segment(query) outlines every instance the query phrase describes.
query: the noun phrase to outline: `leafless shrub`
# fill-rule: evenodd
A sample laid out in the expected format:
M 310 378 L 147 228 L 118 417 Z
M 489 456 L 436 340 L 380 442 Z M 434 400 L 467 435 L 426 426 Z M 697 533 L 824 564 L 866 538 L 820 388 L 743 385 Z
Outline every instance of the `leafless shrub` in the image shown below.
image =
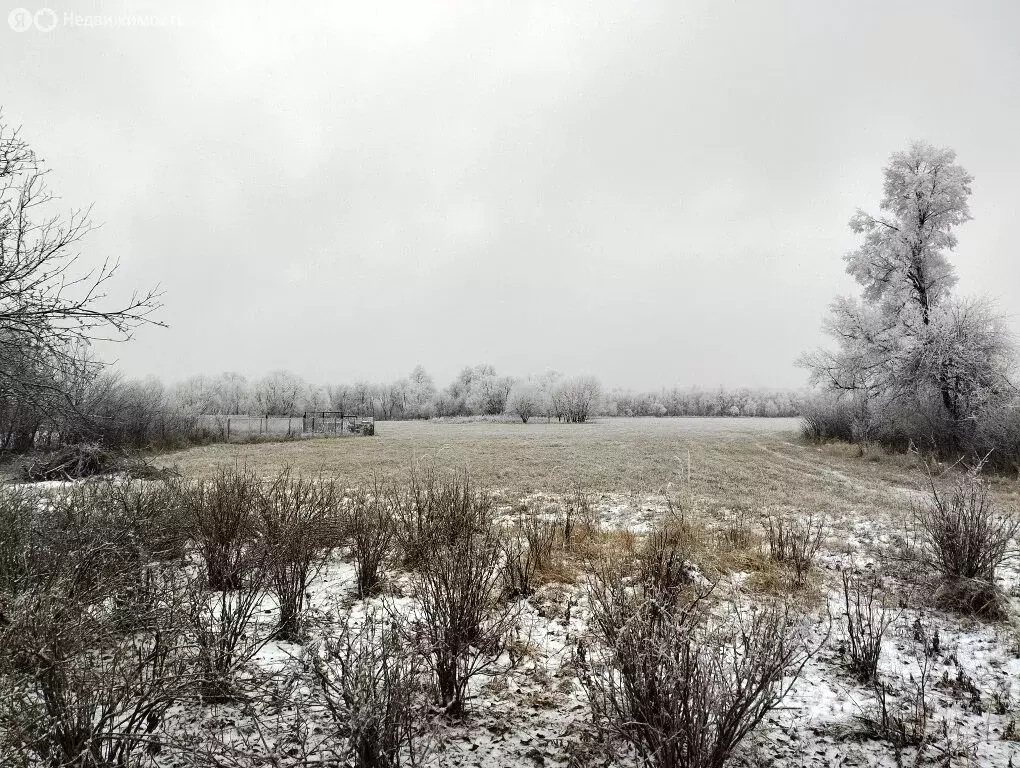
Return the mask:
M 589 584 L 593 616 L 591 627 L 599 643 L 590 650 L 581 644 L 575 658 L 581 680 L 591 703 L 595 726 L 608 740 L 628 743 L 648 766 L 721 768 L 735 746 L 782 700 L 809 656 L 790 608 L 771 602 L 746 611 L 734 607 L 722 618 L 707 609 L 708 590 L 694 593 L 691 599 L 671 602 L 656 599 L 657 589 L 607 581 L 617 576 L 606 570 Z
M 823 540 L 824 519 L 815 517 L 813 513 L 807 513 L 802 519 L 789 515 L 773 514 L 770 510 L 767 515 L 765 528 L 769 557 L 777 563 L 788 565 L 792 570 L 794 586 L 799 587 L 803 586 Z
M 519 610 L 517 604 L 500 599 L 502 553 L 499 533 L 490 525 L 481 531 L 460 536 L 433 551 L 429 560 L 421 564 L 412 579 L 412 594 L 420 606 L 420 615 L 411 628 L 427 665 L 432 671 L 437 692 L 443 711 L 452 716 L 459 716 L 465 713 L 467 688 L 472 677 L 491 672 L 505 651 L 512 629 L 516 626 Z
M 256 533 L 255 505 L 260 491 L 258 477 L 249 470 L 223 468 L 215 477 L 183 487 L 185 503 L 190 514 L 191 530 L 203 558 L 209 588 L 229 590 L 237 587 L 249 565 L 253 552 L 252 544 Z
M 884 597 L 879 594 L 880 582 L 876 574 L 855 572 L 844 568 L 842 572 L 843 620 L 845 632 L 845 643 L 844 650 L 846 662 L 851 672 L 862 682 L 875 681 L 885 633 L 897 616 L 888 607 Z
M 335 490 L 332 485 L 294 476 L 289 470 L 285 470 L 271 482 L 260 488 L 256 502 L 269 586 L 276 598 L 279 606 L 278 636 L 282 639 L 295 641 L 301 637 L 301 622 L 306 594 L 311 583 L 325 563 L 325 553 L 321 546 L 319 531 L 334 505 Z
M 563 539 L 565 549 L 572 550 L 589 539 L 598 529 L 598 517 L 593 496 L 580 482 L 574 482 L 564 504 Z
M 107 481 L 73 484 L 41 493 L 36 499 L 36 510 L 23 509 L 25 527 L 19 533 L 22 588 L 41 587 L 59 578 L 68 590 L 67 599 L 75 601 L 80 595 L 91 594 L 100 586 L 114 590 L 102 596 L 119 598 L 121 589 L 132 589 L 137 585 L 124 580 L 125 574 L 143 580 L 148 565 L 160 547 L 158 526 L 153 524 L 154 534 L 149 531 L 148 507 L 145 514 L 135 505 L 126 502 L 136 491 L 129 486 Z M 155 520 L 163 513 L 156 511 L 151 515 Z
M 403 633 L 390 625 L 386 617 L 370 612 L 358 627 L 345 622 L 338 636 L 324 639 L 312 652 L 313 669 L 327 709 L 348 749 L 339 757 L 358 768 L 396 768 L 402 765 L 417 765 L 425 753 L 427 728 L 422 693 L 423 666 L 421 657 L 403 642 Z
M 258 622 L 257 616 L 268 593 L 268 572 L 256 567 L 235 584 L 235 590 L 213 590 L 201 575 L 191 581 L 186 608 L 186 622 L 194 645 L 199 694 L 204 702 L 217 703 L 232 701 L 240 696 L 239 674 L 265 645 L 276 636 L 276 631 Z
M 553 566 L 554 554 L 563 537 L 566 528 L 562 520 L 545 518 L 533 510 L 519 516 L 516 524 L 526 540 L 528 548 L 536 563 L 536 568 L 540 571 L 549 569 Z
M 29 567 L 31 532 L 37 516 L 41 499 L 39 492 L 20 486 L 0 486 L 0 594 L 7 594 L 17 592 L 28 575 Z
M 682 592 L 694 583 L 694 568 L 692 560 L 697 541 L 696 533 L 687 523 L 676 519 L 668 519 L 648 533 L 638 554 L 639 571 L 647 595 L 654 595 L 655 599 L 671 605 L 678 601 Z
M 930 719 L 932 715 L 932 706 L 928 695 L 938 651 L 938 631 L 933 633 L 918 620 L 915 626 L 915 637 L 921 645 L 917 675 L 910 674 L 903 697 L 895 697 L 890 686 L 886 682 L 876 679 L 874 685 L 877 702 L 873 712 L 858 717 L 866 734 L 889 741 L 899 751 L 906 747 L 916 747 L 919 759 L 930 740 Z
M 586 591 L 591 611 L 589 626 L 595 636 L 611 647 L 630 623 L 637 617 L 650 624 L 674 614 L 692 618 L 699 613 L 714 592 L 715 584 L 710 582 L 695 584 L 692 579 L 680 586 L 674 578 L 676 571 L 668 568 L 660 571 L 639 565 L 628 559 L 610 556 L 589 564 Z M 582 661 L 585 652 L 581 650 Z
M 939 484 L 927 466 L 929 497 L 926 503 L 914 507 L 914 520 L 920 532 L 920 559 L 938 572 L 944 580 L 936 596 L 939 601 L 973 613 L 992 615 L 1001 613 L 1002 599 L 995 585 L 996 570 L 1006 558 L 1020 528 L 1020 518 L 1013 510 L 1001 511 L 996 508 L 988 483 L 981 477 L 982 461 L 958 475 L 953 484 Z
M 488 495 L 474 488 L 469 474 L 465 471 L 458 473 L 443 473 L 433 464 L 421 462 L 412 466 L 406 483 L 391 490 L 390 502 L 396 524 L 397 537 L 404 563 L 409 568 L 417 567 L 429 558 L 434 548 L 448 545 L 464 536 L 470 536 L 490 525 L 492 514 L 492 503 Z
M 806 440 L 820 443 L 832 440 L 852 442 L 863 433 L 866 423 L 863 419 L 867 414 L 863 399 L 849 397 L 837 397 L 828 392 L 821 395 L 805 398 L 800 403 L 799 412 L 802 420 L 801 433 Z
M 141 559 L 148 561 L 178 560 L 185 557 L 188 540 L 187 528 L 188 521 L 178 483 L 170 482 L 125 481 L 113 479 L 99 485 L 118 514 L 131 523 L 130 534 L 140 552 Z
M 538 559 L 525 534 L 520 528 L 515 526 L 504 532 L 501 541 L 502 556 L 501 573 L 504 595 L 510 600 L 531 595 L 535 592 L 538 569 Z
M 189 652 L 177 620 L 182 592 L 172 578 L 161 581 L 160 589 L 145 611 L 135 614 L 131 632 L 124 632 L 105 596 L 120 590 L 123 586 L 104 579 L 87 590 L 73 569 L 91 559 L 79 552 L 66 573 L 49 575 L 47 584 L 31 584 L 10 606 L 7 623 L 0 634 L 0 764 L 86 768 L 133 765 L 138 753 L 156 754 L 162 749 L 162 723 L 169 709 L 181 699 L 189 665 Z
M 343 528 L 355 562 L 358 596 L 364 598 L 376 593 L 382 581 L 383 570 L 392 548 L 396 530 L 393 514 L 389 508 L 382 488 L 377 482 L 371 490 L 362 488 L 355 491 L 341 512 Z
M 175 733 L 174 768 L 319 768 L 352 765 L 343 761 L 343 750 L 331 729 L 323 728 L 318 715 L 322 707 L 310 701 L 312 697 L 285 695 L 261 702 L 262 706 L 247 706 L 231 710 L 229 717 L 207 718 L 198 722 L 178 725 Z

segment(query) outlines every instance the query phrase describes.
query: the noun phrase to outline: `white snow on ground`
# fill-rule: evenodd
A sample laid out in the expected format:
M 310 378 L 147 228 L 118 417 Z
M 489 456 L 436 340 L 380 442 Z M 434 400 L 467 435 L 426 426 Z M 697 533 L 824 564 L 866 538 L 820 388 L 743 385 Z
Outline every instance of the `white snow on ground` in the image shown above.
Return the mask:
M 472 688 L 471 711 L 465 723 L 451 724 L 441 720 L 427 766 L 571 766 L 584 754 L 598 755 L 589 738 L 589 710 L 583 691 L 571 673 L 570 662 L 576 639 L 586 637 L 583 589 L 576 585 L 550 584 L 528 599 L 522 607 L 520 635 L 527 648 L 524 659 L 504 680 L 483 678 Z M 922 646 L 914 631 L 918 621 L 928 634 L 937 629 L 941 646 L 930 665 L 926 696 L 930 706 L 928 758 L 942 765 L 1009 766 L 1011 760 L 1020 766 L 1020 742 L 1004 739 L 1020 706 L 1020 662 L 1016 632 L 1006 624 L 982 623 L 925 608 L 916 588 L 887 566 L 884 573 L 886 593 L 906 602 L 890 606 L 898 615 L 889 632 L 879 670 L 893 707 L 910 701 L 921 675 Z M 915 749 L 906 746 L 899 758 L 893 744 L 875 737 L 866 724 L 877 717 L 878 703 L 872 688 L 857 682 L 843 667 L 840 655 L 842 629 L 838 616 L 839 596 L 833 588 L 828 596 L 834 619 L 823 605 L 811 614 L 813 641 L 819 643 L 831 632 L 821 651 L 809 661 L 785 700 L 736 752 L 734 764 L 785 766 L 896 766 L 914 763 Z M 825 548 L 818 554 L 818 568 L 835 585 L 840 567 L 879 569 L 894 547 L 894 534 L 850 511 L 836 524 L 828 524 Z M 351 598 L 355 571 L 349 563 L 335 558 L 321 573 L 311 594 L 310 607 L 321 617 L 345 604 L 356 621 L 364 617 L 367 603 Z M 606 494 L 596 502 L 600 524 L 608 529 L 646 532 L 665 511 L 660 500 Z M 271 643 L 257 659 L 264 672 L 279 672 L 301 666 L 302 648 L 291 644 Z M 522 500 L 530 510 L 552 517 L 562 500 L 552 495 L 536 493 Z M 279 692 L 297 703 L 310 698 L 307 684 Z M 396 602 L 399 611 L 414 612 L 408 598 L 388 596 L 374 600 Z M 1009 566 L 1002 571 L 1002 584 L 1012 589 L 1017 583 L 1017 571 Z M 508 521 L 519 507 L 505 506 L 500 510 Z M 737 586 L 747 574 L 737 574 L 730 583 Z M 610 765 L 637 765 L 632 759 Z M 314 631 L 328 631 L 328 621 Z
M 839 617 L 838 569 L 849 566 L 881 572 L 895 619 L 888 634 L 878 672 L 893 709 L 911 702 L 922 677 L 924 650 L 917 627 L 929 638 L 937 629 L 940 647 L 930 660 L 926 688 L 929 742 L 925 755 L 934 765 L 1020 766 L 1020 712 L 1020 631 L 1006 622 L 981 622 L 928 608 L 919 587 L 897 567 L 895 556 L 899 532 L 850 508 L 836 521 L 826 521 L 825 544 L 816 561 L 827 586 L 826 600 L 810 614 L 814 644 L 827 640 L 805 667 L 783 702 L 740 747 L 733 758 L 734 765 L 793 767 L 914 765 L 916 749 L 906 746 L 900 755 L 891 743 L 876 737 L 868 722 L 878 718 L 878 701 L 872 687 L 858 683 L 844 668 L 840 653 L 843 631 Z M 582 585 L 548 584 L 522 604 L 520 638 L 525 650 L 523 661 L 504 678 L 481 678 L 471 691 L 470 714 L 460 725 L 437 718 L 437 736 L 426 766 L 574 766 L 599 753 L 590 738 L 589 711 L 583 691 L 570 670 L 576 641 L 587 636 L 585 603 Z M 254 702 L 174 710 L 171 727 L 197 738 L 246 738 L 249 744 L 259 741 L 252 721 L 261 719 L 271 742 L 285 738 L 288 727 L 305 717 L 308 743 L 326 737 L 331 726 L 325 714 L 316 708 L 303 647 L 292 643 L 269 642 L 255 658 L 255 675 L 269 679 Z M 355 571 L 341 553 L 335 553 L 316 579 L 308 600 L 312 636 L 326 632 L 348 612 L 352 621 L 362 621 L 373 603 L 386 603 L 391 612 L 414 613 L 413 601 L 403 595 L 406 578 L 392 573 L 390 593 L 366 602 L 353 598 Z M 666 513 L 661 498 L 603 494 L 596 503 L 599 524 L 606 529 L 645 533 Z M 550 494 L 534 493 L 520 500 L 527 508 L 552 519 L 566 500 Z M 1015 597 L 1020 577 L 1014 562 L 1000 570 L 1000 585 Z M 274 621 L 275 606 L 268 600 L 259 616 L 267 627 Z M 512 520 L 521 506 L 500 506 L 503 520 Z M 737 573 L 729 581 L 729 588 L 739 588 L 749 574 Z M 58 488 L 61 483 L 46 483 L 33 488 Z M 629 759 L 604 765 L 637 765 Z

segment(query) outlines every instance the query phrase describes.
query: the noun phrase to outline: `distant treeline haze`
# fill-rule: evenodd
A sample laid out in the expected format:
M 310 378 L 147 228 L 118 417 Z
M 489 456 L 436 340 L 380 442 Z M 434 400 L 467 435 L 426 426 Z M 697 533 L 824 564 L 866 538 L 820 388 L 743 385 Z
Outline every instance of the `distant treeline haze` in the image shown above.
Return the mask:
M 299 415 L 305 411 L 332 410 L 373 416 L 381 420 L 508 414 L 525 418 L 536 416 L 581 420 L 594 415 L 629 416 L 797 416 L 799 397 L 796 393 L 745 388 L 737 390 L 678 388 L 639 392 L 619 389 L 603 392 L 600 382 L 592 376 L 566 377 L 552 371 L 539 376 L 516 377 L 498 374 L 493 366 L 484 364 L 464 368 L 453 381 L 441 390 L 421 365 L 408 375 L 390 383 L 359 381 L 347 384 L 316 385 L 288 371 L 279 370 L 252 381 L 234 373 L 192 377 L 169 388 L 166 395 L 186 412 L 205 414 L 253 414 L 275 416 Z M 155 380 L 145 385 L 160 389 L 161 385 Z

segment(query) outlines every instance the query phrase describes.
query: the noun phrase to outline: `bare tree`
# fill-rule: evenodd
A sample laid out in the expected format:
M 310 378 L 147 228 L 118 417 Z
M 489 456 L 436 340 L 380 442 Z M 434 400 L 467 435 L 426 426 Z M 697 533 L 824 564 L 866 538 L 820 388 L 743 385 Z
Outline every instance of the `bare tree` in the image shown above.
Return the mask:
M 556 387 L 553 395 L 558 419 L 561 415 L 566 421 L 576 423 L 583 423 L 594 415 L 600 404 L 602 396 L 601 384 L 595 376 L 581 376 L 566 380 Z
M 519 384 L 512 389 L 508 398 L 508 404 L 510 412 L 517 415 L 525 424 L 534 415 L 539 412 L 542 405 L 541 400 L 541 392 L 536 386 L 528 384 Z
M 300 377 L 286 370 L 277 370 L 268 374 L 254 384 L 252 395 L 253 403 L 259 413 L 271 416 L 288 416 L 299 414 L 304 408 L 309 392 L 308 384 Z
M 54 194 L 46 187 L 46 167 L 17 130 L 6 124 L 0 114 L 0 395 L 11 393 L 24 395 L 51 392 L 67 402 L 59 386 L 62 372 L 74 362 L 77 347 L 102 339 L 123 341 L 130 338 L 134 329 L 142 323 L 163 325 L 151 316 L 159 306 L 159 288 L 133 293 L 125 302 L 111 303 L 106 292 L 120 264 L 108 258 L 92 268 L 82 265 L 77 248 L 93 228 L 89 209 L 73 210 L 65 216 L 53 212 Z

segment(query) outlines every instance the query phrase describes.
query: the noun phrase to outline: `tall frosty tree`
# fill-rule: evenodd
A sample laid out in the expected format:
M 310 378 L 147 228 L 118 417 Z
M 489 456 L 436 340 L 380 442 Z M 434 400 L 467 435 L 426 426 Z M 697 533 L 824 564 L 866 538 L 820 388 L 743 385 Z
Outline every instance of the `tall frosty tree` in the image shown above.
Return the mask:
M 958 277 L 947 255 L 958 244 L 954 229 L 971 218 L 968 205 L 972 176 L 956 162 L 955 151 L 915 142 L 906 152 L 894 153 L 884 172 L 884 192 L 878 216 L 858 210 L 849 223 L 852 230 L 862 236 L 862 244 L 844 257 L 847 271 L 863 288 L 861 298 L 837 297 L 824 328 L 838 343 L 837 351 L 821 350 L 805 355 L 799 362 L 812 370 L 812 381 L 838 391 L 858 393 L 878 408 L 906 401 L 908 405 L 935 405 L 942 415 L 958 423 L 1010 390 L 1008 376 L 1012 358 L 1012 343 L 1001 321 L 985 299 L 961 300 L 951 294 Z

